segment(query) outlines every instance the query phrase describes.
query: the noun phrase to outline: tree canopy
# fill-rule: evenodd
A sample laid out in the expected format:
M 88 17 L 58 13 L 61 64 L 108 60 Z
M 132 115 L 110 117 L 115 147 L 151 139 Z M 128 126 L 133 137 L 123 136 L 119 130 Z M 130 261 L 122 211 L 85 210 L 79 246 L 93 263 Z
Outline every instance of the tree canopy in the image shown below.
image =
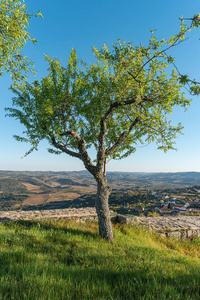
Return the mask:
M 156 141 L 159 149 L 167 150 L 174 148 L 174 139 L 181 130 L 181 125 L 172 126 L 169 116 L 172 112 L 174 106 L 187 107 L 190 102 L 181 91 L 182 85 L 178 74 L 173 68 L 168 75 L 169 57 L 161 49 L 162 44 L 157 43 L 153 34 L 148 47 L 141 46 L 135 47 L 128 43 L 117 43 L 113 45 L 112 53 L 105 44 L 101 50 L 93 48 L 93 52 L 97 60 L 96 64 L 87 65 L 82 61 L 77 59 L 76 51 L 73 49 L 70 55 L 67 67 L 62 67 L 58 59 L 52 59 L 46 55 L 46 59 L 49 63 L 49 74 L 39 82 L 34 80 L 33 84 L 26 83 L 25 88 L 12 89 L 16 96 L 13 100 L 14 106 L 19 108 L 9 108 L 9 116 L 18 118 L 26 127 L 26 138 L 16 136 L 17 140 L 30 142 L 32 146 L 31 151 L 37 148 L 40 140 L 46 139 L 55 147 L 61 151 L 65 150 L 70 155 L 78 157 L 78 150 L 77 136 L 71 134 L 71 130 L 83 139 L 87 148 L 93 145 L 99 151 L 99 134 L 104 133 L 104 146 L 106 158 L 123 158 L 133 153 L 138 142 L 145 143 Z M 55 152 L 51 147 L 50 152 Z
M 0 5 L 0 77 L 4 71 L 9 72 L 12 78 L 15 82 L 26 79 L 26 75 L 31 66 L 33 68 L 33 63 L 25 56 L 21 55 L 21 50 L 24 46 L 27 41 L 30 40 L 35 44 L 36 40 L 30 36 L 28 31 L 29 19 L 33 16 L 38 16 L 42 17 L 40 10 L 37 15 L 31 15 L 27 13 L 27 7 L 24 1 L 14 0 L 1 0 Z

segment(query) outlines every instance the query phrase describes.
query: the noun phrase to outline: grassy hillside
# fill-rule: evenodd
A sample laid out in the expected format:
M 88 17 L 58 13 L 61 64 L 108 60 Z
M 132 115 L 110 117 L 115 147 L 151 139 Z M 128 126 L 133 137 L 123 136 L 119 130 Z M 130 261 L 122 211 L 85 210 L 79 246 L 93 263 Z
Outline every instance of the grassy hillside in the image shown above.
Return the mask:
M 155 235 L 149 235 L 143 228 L 136 226 L 114 226 L 114 232 L 115 240 L 112 244 L 100 239 L 97 233 L 97 223 L 80 224 L 64 221 L 22 222 L 0 223 L 0 245 L 1 249 L 0 256 L 0 299 L 21 299 L 49 299 L 146 299 L 200 299 L 200 240 L 187 241 L 183 242 L 164 239 Z

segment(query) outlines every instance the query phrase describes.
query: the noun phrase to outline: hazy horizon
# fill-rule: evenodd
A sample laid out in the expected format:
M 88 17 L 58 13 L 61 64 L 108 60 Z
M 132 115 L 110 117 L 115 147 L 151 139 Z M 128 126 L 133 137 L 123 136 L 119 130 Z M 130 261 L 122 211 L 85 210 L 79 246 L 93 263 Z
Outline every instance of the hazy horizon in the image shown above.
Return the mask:
M 90 174 L 86 169 L 78 170 L 72 170 L 68 171 L 60 170 L 55 171 L 53 170 L 20 170 L 15 170 L 7 169 L 9 170 L 0 169 L 0 172 L 41 172 L 46 173 L 50 172 L 55 173 L 60 173 L 81 172 L 88 172 Z M 150 172 L 130 171 L 107 171 L 107 173 L 132 173 L 153 174 L 157 174 L 161 173 L 165 174 L 182 173 L 200 173 L 200 172 L 196 171 L 181 171 L 175 172 L 177 171 L 171 172 L 164 172 L 166 171 L 161 172 L 149 171 Z

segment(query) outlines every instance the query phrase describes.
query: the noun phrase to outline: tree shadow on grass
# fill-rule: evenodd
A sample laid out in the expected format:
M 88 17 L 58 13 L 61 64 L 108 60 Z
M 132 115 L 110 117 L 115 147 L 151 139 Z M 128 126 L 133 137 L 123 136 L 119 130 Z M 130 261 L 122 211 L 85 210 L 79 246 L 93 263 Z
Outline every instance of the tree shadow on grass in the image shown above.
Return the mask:
M 5 299 L 13 299 L 5 297 L 8 293 L 15 294 L 15 300 L 27 299 L 22 291 L 26 291 L 32 297 L 29 299 L 128 299 L 189 299 L 200 299 L 200 288 L 199 284 L 200 276 L 198 268 L 193 269 L 186 265 L 186 272 L 181 272 L 177 268 L 172 275 L 172 272 L 166 273 L 161 264 L 153 267 L 150 265 L 142 265 L 138 262 L 128 265 L 128 261 L 121 266 L 119 258 L 114 265 L 113 261 L 115 258 L 109 255 L 88 255 L 87 260 L 80 262 L 77 260 L 71 263 L 68 259 L 53 263 L 44 265 L 30 258 L 30 254 L 27 249 L 24 253 L 17 251 L 8 254 L 5 252 L 0 254 L 0 262 L 1 266 L 0 275 L 2 281 L 5 276 L 8 276 L 9 280 L 4 282 L 0 287 L 0 295 Z M 28 278 L 23 275 L 26 270 Z M 35 267 L 36 263 L 39 266 Z M 43 281 L 44 277 L 47 280 Z
M 79 229 L 68 227 L 68 223 L 69 224 L 74 221 L 72 220 L 66 220 L 65 222 L 65 226 L 60 227 L 58 223 L 54 220 L 33 221 L 27 220 L 19 220 L 17 221 L 6 222 L 5 221 L 4 226 L 10 228 L 14 228 L 19 226 L 23 231 L 23 229 L 40 228 L 41 230 L 58 232 L 69 233 L 72 235 L 77 235 L 85 237 L 91 237 L 96 239 L 100 239 L 98 233 L 94 233 L 86 229 Z M 87 224 L 87 220 L 86 222 L 83 224 Z M 90 221 L 88 221 L 89 225 Z

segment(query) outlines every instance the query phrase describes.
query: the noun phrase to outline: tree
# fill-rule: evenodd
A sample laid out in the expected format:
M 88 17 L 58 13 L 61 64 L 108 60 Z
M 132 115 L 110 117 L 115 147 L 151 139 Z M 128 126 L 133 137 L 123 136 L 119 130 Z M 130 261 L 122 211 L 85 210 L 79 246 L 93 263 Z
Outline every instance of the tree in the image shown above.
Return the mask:
M 168 209 L 172 209 L 172 206 L 170 201 L 168 204 Z
M 29 19 L 33 16 L 38 16 L 43 17 L 40 10 L 37 15 L 31 15 L 27 13 L 27 8 L 25 3 L 18 0 L 1 0 L 0 5 L 0 76 L 3 75 L 3 71 L 9 72 L 12 78 L 15 82 L 26 79 L 27 73 L 31 66 L 33 67 L 32 61 L 29 61 L 27 57 L 21 54 L 21 50 L 24 46 L 27 41 L 30 40 L 35 44 L 36 40 L 30 36 L 28 31 Z
M 152 29 L 151 37 L 147 46 L 140 45 L 136 47 L 128 43 L 118 41 L 113 47 L 111 52 L 105 44 L 100 51 L 93 47 L 93 52 L 96 58 L 97 62 L 88 66 L 82 61 L 77 59 L 76 51 L 72 49 L 67 66 L 63 68 L 58 59 L 52 59 L 46 56 L 49 66 L 49 74 L 42 78 L 41 82 L 35 81 L 31 84 L 27 83 L 24 87 L 12 88 L 16 96 L 13 100 L 14 108 L 7 108 L 8 115 L 17 119 L 25 126 L 25 137 L 15 136 L 18 141 L 29 142 L 32 146 L 26 155 L 37 149 L 40 141 L 46 139 L 52 147 L 49 152 L 58 154 L 65 153 L 82 161 L 85 167 L 93 176 L 97 183 L 97 195 L 95 204 L 98 216 L 100 236 L 112 241 L 113 236 L 109 213 L 108 200 L 110 193 L 106 177 L 106 165 L 109 159 L 121 159 L 135 152 L 137 143 L 148 143 L 156 141 L 158 148 L 163 150 L 174 149 L 174 140 L 182 128 L 181 124 L 173 126 L 169 118 L 175 106 L 187 107 L 190 103 L 181 91 L 183 85 L 180 81 L 180 76 L 176 70 L 174 60 L 171 56 L 167 55 L 167 51 L 181 42 L 190 27 L 186 28 L 182 21 L 180 32 L 168 40 L 157 40 Z M 88 150 L 92 145 L 96 150 L 96 161 L 91 160 Z

